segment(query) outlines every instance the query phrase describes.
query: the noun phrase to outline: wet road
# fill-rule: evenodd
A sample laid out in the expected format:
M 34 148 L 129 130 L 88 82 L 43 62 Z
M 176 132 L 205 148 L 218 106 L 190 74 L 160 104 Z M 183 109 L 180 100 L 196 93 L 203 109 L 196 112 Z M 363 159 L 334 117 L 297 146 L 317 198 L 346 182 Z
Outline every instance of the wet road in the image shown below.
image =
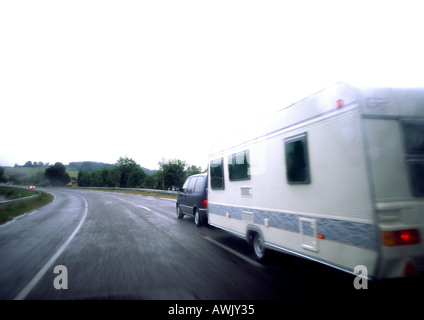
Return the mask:
M 260 264 L 254 261 L 246 242 L 218 229 L 208 226 L 197 228 L 190 216 L 178 221 L 175 215 L 175 201 L 171 200 L 130 194 L 68 189 L 45 189 L 55 196 L 55 200 L 50 204 L 13 222 L 0 227 L 0 299 L 8 300 L 13 299 L 88 299 L 201 300 L 281 300 L 304 301 L 341 299 L 346 301 L 362 299 L 369 301 L 384 294 L 393 298 L 399 295 L 398 289 L 415 289 L 415 282 L 369 284 L 369 290 L 354 290 L 353 285 L 353 276 L 316 263 L 278 253 L 272 254 L 267 264 Z

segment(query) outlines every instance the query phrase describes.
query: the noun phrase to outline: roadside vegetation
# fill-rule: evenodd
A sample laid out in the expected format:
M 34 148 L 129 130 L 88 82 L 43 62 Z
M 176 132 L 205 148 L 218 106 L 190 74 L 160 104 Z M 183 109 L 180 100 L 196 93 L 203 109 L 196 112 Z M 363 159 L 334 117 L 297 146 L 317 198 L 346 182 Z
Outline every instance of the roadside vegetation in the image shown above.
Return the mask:
M 60 186 L 101 187 L 136 188 L 142 188 L 160 190 L 178 190 L 182 185 L 188 176 L 202 172 L 201 168 L 196 166 L 187 164 L 185 161 L 177 159 L 159 161 L 159 170 L 152 170 L 142 167 L 132 159 L 127 157 L 120 157 L 115 164 L 109 164 L 98 162 L 85 161 L 83 162 L 72 162 L 67 165 L 57 162 L 53 165 L 47 163 L 27 161 L 23 166 L 17 164 L 13 167 L 0 167 L 0 182 L 15 185 L 34 185 L 38 187 Z
M 3 224 L 22 214 L 35 210 L 49 203 L 53 200 L 53 196 L 49 194 L 44 192 L 40 192 L 40 196 L 35 198 L 14 203 L 4 204 L 0 204 L 0 224 Z M 7 187 L 0 187 L 0 195 L 3 200 L 12 200 L 16 199 L 30 196 L 38 194 L 38 193 L 34 191 L 17 188 Z
M 4 197 L 6 201 L 7 200 L 14 200 L 20 198 L 31 196 L 37 194 L 37 192 L 30 190 L 20 188 L 6 187 L 0 187 L 0 196 Z
M 201 167 L 191 166 L 187 165 L 185 161 L 176 159 L 172 160 L 159 162 L 160 169 L 149 174 L 139 165 L 132 159 L 121 157 L 113 167 L 106 167 L 96 171 L 88 172 L 79 171 L 77 179 L 78 186 L 83 187 L 108 187 L 131 188 L 141 188 L 161 190 L 177 190 L 182 186 L 187 176 L 202 172 Z

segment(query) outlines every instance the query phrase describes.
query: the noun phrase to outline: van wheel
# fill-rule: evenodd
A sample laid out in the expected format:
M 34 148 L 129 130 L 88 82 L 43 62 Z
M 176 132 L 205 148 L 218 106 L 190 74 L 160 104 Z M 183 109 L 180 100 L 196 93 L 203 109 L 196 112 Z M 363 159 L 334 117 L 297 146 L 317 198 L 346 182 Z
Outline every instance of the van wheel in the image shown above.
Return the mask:
M 253 236 L 252 245 L 253 250 L 256 260 L 260 261 L 264 261 L 266 256 L 266 250 L 264 245 L 264 241 L 262 236 L 259 232 L 255 232 Z
M 178 204 L 176 207 L 176 213 L 177 219 L 182 219 L 184 216 L 184 214 L 182 214 L 180 208 Z
M 195 208 L 194 215 L 194 221 L 197 227 L 200 227 L 202 223 L 200 214 L 198 210 L 196 209 Z

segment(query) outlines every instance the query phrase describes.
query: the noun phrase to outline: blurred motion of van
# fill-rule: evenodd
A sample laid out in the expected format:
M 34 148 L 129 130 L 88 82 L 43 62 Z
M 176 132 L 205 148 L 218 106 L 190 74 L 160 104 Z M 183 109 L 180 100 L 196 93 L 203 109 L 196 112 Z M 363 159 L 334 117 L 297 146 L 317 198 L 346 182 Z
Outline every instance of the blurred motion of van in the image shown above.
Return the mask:
M 187 178 L 180 192 L 179 193 L 176 205 L 176 214 L 178 219 L 182 219 L 185 215 L 192 216 L 197 227 L 207 223 L 207 184 L 208 176 L 205 172 L 204 174 L 198 174 L 190 176 Z

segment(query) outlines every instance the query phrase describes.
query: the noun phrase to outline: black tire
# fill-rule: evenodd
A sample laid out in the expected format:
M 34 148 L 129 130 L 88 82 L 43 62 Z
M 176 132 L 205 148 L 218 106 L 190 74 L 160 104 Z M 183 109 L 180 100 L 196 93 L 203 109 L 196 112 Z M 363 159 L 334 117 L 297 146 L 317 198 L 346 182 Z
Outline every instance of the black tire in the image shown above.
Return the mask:
M 184 216 L 183 212 L 182 214 L 179 206 L 178 204 L 176 207 L 176 213 L 177 219 L 182 219 Z
M 199 227 L 202 225 L 202 219 L 201 215 L 198 210 L 199 209 L 195 209 L 194 213 L 193 217 L 194 215 L 194 221 L 196 226 Z
M 262 262 L 264 262 L 267 256 L 267 251 L 264 245 L 264 240 L 260 232 L 255 232 L 252 237 L 251 245 L 256 260 Z

